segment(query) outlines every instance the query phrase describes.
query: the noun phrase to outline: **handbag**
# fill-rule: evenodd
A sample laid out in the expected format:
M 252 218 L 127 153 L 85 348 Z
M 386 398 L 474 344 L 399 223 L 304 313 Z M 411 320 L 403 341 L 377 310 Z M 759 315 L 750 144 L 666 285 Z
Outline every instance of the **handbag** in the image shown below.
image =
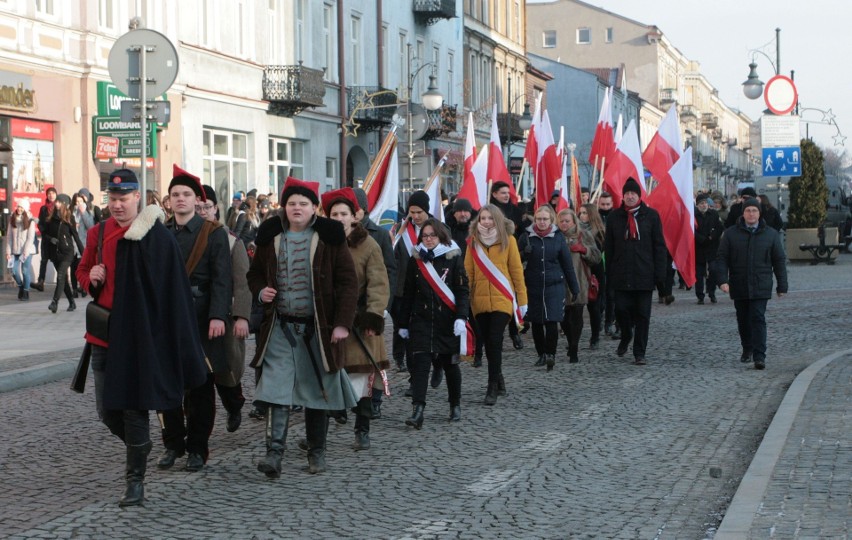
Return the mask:
M 90 335 L 100 340 L 107 342 L 109 335 L 110 310 L 96 303 L 96 295 L 92 295 L 95 299 L 87 305 L 86 312 L 86 332 Z M 104 233 L 104 226 L 100 226 L 98 238 L 97 264 L 102 264 L 102 249 Z
M 583 261 L 583 266 L 587 277 L 588 285 L 588 292 L 587 296 L 588 302 L 593 302 L 597 300 L 599 292 L 599 283 L 595 275 L 591 273 L 588 264 Z

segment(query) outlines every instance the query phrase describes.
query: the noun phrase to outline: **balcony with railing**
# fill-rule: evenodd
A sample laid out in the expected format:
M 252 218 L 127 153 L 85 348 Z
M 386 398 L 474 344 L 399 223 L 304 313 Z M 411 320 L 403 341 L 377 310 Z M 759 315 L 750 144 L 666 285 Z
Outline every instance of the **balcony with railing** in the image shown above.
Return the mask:
M 681 108 L 680 117 L 686 120 L 693 120 L 697 117 L 697 113 L 696 108 L 692 105 L 683 105 Z
M 516 141 L 520 141 L 524 139 L 525 132 L 520 126 L 521 115 L 513 113 L 498 113 L 497 124 L 501 141 L 505 143 L 509 140 Z
M 428 123 L 427 130 L 422 139 L 435 139 L 453 132 L 457 130 L 457 106 L 444 103 L 441 108 L 433 111 L 426 111 Z
M 374 131 L 382 128 L 390 124 L 397 107 L 393 106 L 399 102 L 396 92 L 382 87 L 374 86 L 352 86 L 347 88 L 347 116 L 357 123 L 361 131 Z
M 269 102 L 269 113 L 281 116 L 291 117 L 310 107 L 323 107 L 326 88 L 323 79 L 323 70 L 308 68 L 300 64 L 298 65 L 274 66 L 265 66 L 262 83 L 263 99 Z
M 419 22 L 431 25 L 446 19 L 451 19 L 456 17 L 456 4 L 455 0 L 413 0 L 413 10 L 415 17 Z
M 718 115 L 711 113 L 702 113 L 701 120 L 702 126 L 708 128 L 713 129 L 718 126 Z
M 666 88 L 660 90 L 660 95 L 659 99 L 660 105 L 664 105 L 673 103 L 677 101 L 677 90 L 672 88 Z

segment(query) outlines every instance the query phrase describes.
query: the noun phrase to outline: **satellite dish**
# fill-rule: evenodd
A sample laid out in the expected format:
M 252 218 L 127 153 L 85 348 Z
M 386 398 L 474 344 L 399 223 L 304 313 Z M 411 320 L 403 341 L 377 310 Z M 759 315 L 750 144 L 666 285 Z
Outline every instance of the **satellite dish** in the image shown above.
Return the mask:
M 394 116 L 398 116 L 404 122 L 397 131 L 397 135 L 400 141 L 407 143 L 410 129 L 412 138 L 415 141 L 421 139 L 425 134 L 429 126 L 429 122 L 426 110 L 421 104 L 407 104 L 401 106 L 396 109 Z M 408 107 L 411 106 L 411 126 L 405 124 L 408 120 Z

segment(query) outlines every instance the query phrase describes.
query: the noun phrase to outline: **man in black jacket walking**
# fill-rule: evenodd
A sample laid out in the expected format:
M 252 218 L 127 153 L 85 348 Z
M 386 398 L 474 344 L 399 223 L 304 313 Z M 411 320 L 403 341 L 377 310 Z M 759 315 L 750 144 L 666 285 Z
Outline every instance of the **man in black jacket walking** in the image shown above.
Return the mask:
M 667 263 L 667 251 L 663 236 L 661 220 L 657 212 L 641 202 L 641 189 L 636 179 L 630 178 L 624 183 L 622 207 L 612 210 L 607 220 L 605 240 L 606 268 L 609 287 L 615 294 L 615 314 L 622 334 L 616 353 L 620 357 L 626 353 L 632 339 L 635 365 L 646 365 L 645 355 L 647 344 L 654 286 L 664 283 L 666 277 Z
M 786 257 L 779 233 L 767 225 L 761 217 L 761 206 L 757 198 L 750 198 L 743 202 L 743 213 L 737 224 L 727 229 L 722 237 L 715 262 L 716 280 L 723 292 L 728 293 L 735 304 L 738 328 L 742 346 L 741 362 L 748 362 L 753 359 L 755 369 L 765 369 L 766 345 L 766 327 L 765 314 L 767 303 L 772 294 L 773 272 L 777 281 L 776 291 L 779 298 L 787 293 L 788 287 L 785 261 Z
M 695 234 L 695 249 L 696 277 L 695 292 L 698 304 L 704 304 L 705 290 L 705 276 L 706 278 L 706 293 L 712 303 L 716 304 L 715 285 L 712 276 L 708 272 L 718 249 L 720 236 L 723 231 L 722 223 L 716 210 L 709 208 L 709 198 L 707 194 L 699 194 L 696 200 L 696 208 L 695 219 L 696 223 Z

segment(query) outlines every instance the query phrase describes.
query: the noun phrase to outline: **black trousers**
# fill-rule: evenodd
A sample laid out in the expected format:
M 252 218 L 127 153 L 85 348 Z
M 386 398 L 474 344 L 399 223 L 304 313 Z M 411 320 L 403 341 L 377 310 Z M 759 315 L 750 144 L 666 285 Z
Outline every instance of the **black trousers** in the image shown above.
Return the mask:
M 73 292 L 68 280 L 68 275 L 69 269 L 73 261 L 73 258 L 54 260 L 53 262 L 57 275 L 57 281 L 53 296 L 54 301 L 58 302 L 63 290 L 67 299 L 69 300 L 69 303 L 74 301 L 73 296 Z
M 715 283 L 713 279 L 712 272 L 710 272 L 710 262 L 705 260 L 696 260 L 696 275 L 695 294 L 698 299 L 704 299 L 705 295 L 705 275 L 706 277 L 706 292 L 711 298 L 715 296 Z
M 434 363 L 444 369 L 449 396 L 448 400 L 451 406 L 459 405 L 461 397 L 462 375 L 458 364 L 453 362 L 453 354 L 438 354 L 427 352 L 414 352 L 409 359 L 409 369 L 411 376 L 412 404 L 425 404 L 429 380 L 430 369 Z
M 566 305 L 564 311 L 564 317 L 561 323 L 561 327 L 567 338 L 569 347 L 569 356 L 577 356 L 579 348 L 579 341 L 581 336 L 583 324 L 583 311 L 584 307 L 581 303 L 576 305 Z
M 107 355 L 107 349 L 96 345 L 92 345 L 91 365 L 94 377 L 96 405 L 98 417 L 108 428 L 110 432 L 116 436 L 129 446 L 141 446 L 150 442 L 149 419 L 149 412 L 145 410 L 106 410 L 103 405 L 103 399 L 105 384 L 105 375 Z
M 215 396 L 214 375 L 210 372 L 204 384 L 187 392 L 184 398 L 184 407 L 159 412 L 161 416 L 163 441 L 166 448 L 180 452 L 185 452 L 200 454 L 206 463 L 209 453 L 208 441 L 213 428 L 215 417 Z
M 532 328 L 535 348 L 538 355 L 545 354 L 555 354 L 558 342 L 558 322 L 546 322 L 544 323 L 532 323 Z
M 242 386 L 240 382 L 235 386 L 227 386 L 216 383 L 215 387 L 221 402 L 224 408 L 228 413 L 235 414 L 240 412 L 245 402 L 246 401 L 242 391 Z
M 488 371 L 488 380 L 489 384 L 496 383 L 499 377 L 502 373 L 502 346 L 505 329 L 511 317 L 511 314 L 500 312 L 479 313 L 476 317 L 479 330 L 479 335 L 484 346 L 487 359 Z
M 617 290 L 615 294 L 615 309 L 616 315 L 622 335 L 622 340 L 626 342 L 632 337 L 633 341 L 633 354 L 635 358 L 644 358 L 648 340 L 653 291 L 627 291 Z
M 743 299 L 734 301 L 736 312 L 739 335 L 744 353 L 752 353 L 754 359 L 765 359 L 766 353 L 766 337 L 767 333 L 765 315 L 768 299 Z
M 44 282 L 46 274 L 47 266 L 49 259 L 42 248 L 38 275 L 37 282 Z
M 598 300 L 587 302 L 587 309 L 589 314 L 589 318 L 591 330 L 591 334 L 590 343 L 598 342 L 602 323 L 602 306 L 600 299 L 602 292 L 599 292 Z

